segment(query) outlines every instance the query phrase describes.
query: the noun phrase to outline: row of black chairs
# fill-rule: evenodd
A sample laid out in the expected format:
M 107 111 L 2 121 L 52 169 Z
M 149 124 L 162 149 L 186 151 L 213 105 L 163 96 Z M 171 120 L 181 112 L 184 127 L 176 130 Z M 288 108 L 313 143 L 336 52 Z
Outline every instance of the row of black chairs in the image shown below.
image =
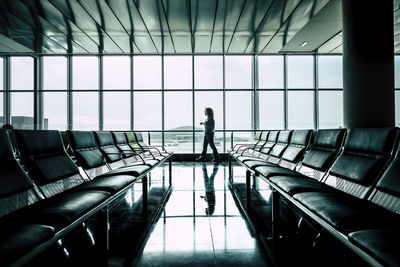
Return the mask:
M 55 244 L 78 226 L 87 220 L 95 218 L 103 231 L 96 242 L 103 252 L 99 257 L 105 256 L 103 263 L 107 261 L 109 219 L 108 221 L 109 206 L 130 190 L 135 182 L 143 182 L 143 203 L 146 195 L 147 175 L 156 167 L 168 161 L 171 169 L 172 153 L 167 152 L 164 148 L 145 145 L 141 136 L 132 132 L 109 132 L 67 131 L 66 135 L 71 156 L 66 151 L 60 132 L 52 130 L 15 130 L 11 133 L 13 142 L 16 148 L 14 152 L 9 133 L 1 128 L 0 134 L 0 257 L 2 266 L 20 266 L 26 264 L 46 249 Z M 135 142 L 129 145 L 134 135 Z
M 249 184 L 251 175 L 255 175 L 266 181 L 273 191 L 272 200 L 273 231 L 279 229 L 279 205 L 282 199 L 298 208 L 305 217 L 340 241 L 368 263 L 372 265 L 400 266 L 399 250 L 400 224 L 400 166 L 399 129 L 394 127 L 390 128 L 367 128 L 318 130 L 314 132 L 301 130 L 269 131 L 262 132 L 254 144 L 237 145 L 230 153 L 230 169 L 232 168 L 231 159 L 246 167 L 246 179 Z M 283 234 L 274 232 L 275 237 Z M 248 202 L 251 196 L 248 191 Z

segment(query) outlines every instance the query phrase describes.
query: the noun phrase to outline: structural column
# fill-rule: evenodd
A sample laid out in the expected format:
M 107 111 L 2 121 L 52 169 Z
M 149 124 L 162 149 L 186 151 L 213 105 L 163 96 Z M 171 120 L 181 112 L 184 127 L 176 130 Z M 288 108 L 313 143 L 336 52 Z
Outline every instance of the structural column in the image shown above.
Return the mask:
M 394 48 L 393 25 L 393 1 L 382 1 L 378 2 L 370 0 L 357 1 L 353 0 L 342 0 L 343 18 L 343 73 L 344 91 L 343 95 L 344 115 L 344 125 L 346 128 L 363 127 L 375 127 L 394 126 L 395 122 L 394 114 Z

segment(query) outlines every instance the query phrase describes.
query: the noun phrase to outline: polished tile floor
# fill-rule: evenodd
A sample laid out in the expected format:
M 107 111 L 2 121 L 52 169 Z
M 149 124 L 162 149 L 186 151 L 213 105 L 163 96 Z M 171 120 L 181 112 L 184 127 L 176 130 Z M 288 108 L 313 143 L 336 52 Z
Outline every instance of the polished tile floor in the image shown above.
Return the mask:
M 236 205 L 228 186 L 228 169 L 226 164 L 220 164 L 189 162 L 179 162 L 173 164 L 173 190 L 159 219 L 153 225 L 142 252 L 135 260 L 134 265 L 141 266 L 247 266 L 272 266 L 271 262 L 265 251 L 252 233 L 249 226 Z

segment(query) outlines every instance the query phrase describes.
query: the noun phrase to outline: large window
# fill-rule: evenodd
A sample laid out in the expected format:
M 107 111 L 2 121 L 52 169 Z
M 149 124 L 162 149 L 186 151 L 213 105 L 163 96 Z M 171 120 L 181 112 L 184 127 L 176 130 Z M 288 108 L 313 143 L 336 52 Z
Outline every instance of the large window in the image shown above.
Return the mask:
M 258 56 L 259 83 L 259 88 L 278 89 L 283 89 L 284 76 L 283 78 L 284 71 L 283 56 Z
M 281 129 L 339 128 L 343 126 L 343 104 L 342 57 L 335 55 L 264 55 L 260 56 L 238 55 L 157 55 L 113 56 L 105 55 L 67 56 L 44 56 L 36 61 L 28 56 L 0 58 L 0 68 L 9 58 L 10 68 L 4 70 L 9 77 L 9 83 L 0 82 L 1 86 L 6 83 L 7 88 L 0 88 L 0 118 L 3 114 L 3 109 L 12 114 L 10 118 L 0 120 L 0 124 L 10 120 L 16 128 L 29 128 L 88 130 L 130 130 L 141 131 L 154 144 L 166 144 L 171 150 L 184 153 L 201 152 L 204 133 L 200 122 L 205 121 L 204 108 L 212 107 L 216 123 L 215 142 L 220 152 L 231 147 L 232 143 L 251 141 L 256 130 Z M 399 77 L 400 59 L 396 55 L 395 64 L 396 107 L 400 105 L 400 81 Z M 396 125 L 400 124 L 400 114 L 396 108 Z M 35 127 L 34 110 L 38 117 L 39 124 Z M 35 89 L 35 82 L 42 87 Z M 4 71 L 0 69 L 1 80 Z M 35 72 L 39 76 L 34 79 Z M 34 103 L 41 105 L 34 107 Z
M 195 89 L 223 89 L 223 56 L 194 56 L 194 68 L 195 72 L 194 76 L 195 85 Z
M 225 78 L 226 89 L 252 89 L 252 56 L 225 56 L 225 71 L 226 69 Z
M 11 122 L 15 129 L 33 129 L 35 122 L 34 123 L 33 108 L 34 96 L 33 92 L 34 88 L 34 59 L 31 57 L 10 57 L 11 65 L 11 96 L 10 94 L 11 102 Z
M 4 72 L 3 65 L 4 63 L 3 58 L 0 57 L 0 125 L 3 125 L 5 120 L 4 121 L 3 110 L 3 81 L 4 83 L 3 76 L 3 70 Z
M 130 58 L 127 56 L 103 56 L 103 89 L 130 89 Z
M 314 88 L 313 64 L 313 56 L 287 56 L 287 66 L 288 84 L 288 88 L 299 89 L 310 89 Z
M 51 56 L 47 56 L 42 59 L 43 65 L 43 114 L 43 119 L 42 124 L 44 129 L 48 129 L 67 130 L 67 81 L 67 57 Z M 57 89 L 57 93 L 53 91 Z
M 134 59 L 133 75 L 134 89 L 161 89 L 162 82 L 161 77 L 162 70 L 161 63 L 161 56 L 135 56 Z
M 192 56 L 164 56 L 164 89 L 192 89 Z
M 98 57 L 92 56 L 74 56 L 72 61 L 73 71 L 72 77 L 73 83 L 73 89 L 78 90 L 86 89 L 87 90 L 99 90 L 99 72 Z

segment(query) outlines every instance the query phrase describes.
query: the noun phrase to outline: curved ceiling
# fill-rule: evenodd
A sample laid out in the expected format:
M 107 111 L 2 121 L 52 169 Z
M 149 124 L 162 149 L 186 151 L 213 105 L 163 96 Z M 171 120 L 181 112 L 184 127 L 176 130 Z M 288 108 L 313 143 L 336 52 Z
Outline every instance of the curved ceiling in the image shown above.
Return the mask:
M 342 40 L 341 31 L 341 0 L 127 0 L 1 0 L 0 5 L 0 53 L 83 54 L 87 53 L 114 54 L 186 54 L 190 53 L 221 54 L 231 54 L 308 53 L 341 53 Z M 394 0 L 394 26 L 395 52 L 400 52 L 400 0 Z

